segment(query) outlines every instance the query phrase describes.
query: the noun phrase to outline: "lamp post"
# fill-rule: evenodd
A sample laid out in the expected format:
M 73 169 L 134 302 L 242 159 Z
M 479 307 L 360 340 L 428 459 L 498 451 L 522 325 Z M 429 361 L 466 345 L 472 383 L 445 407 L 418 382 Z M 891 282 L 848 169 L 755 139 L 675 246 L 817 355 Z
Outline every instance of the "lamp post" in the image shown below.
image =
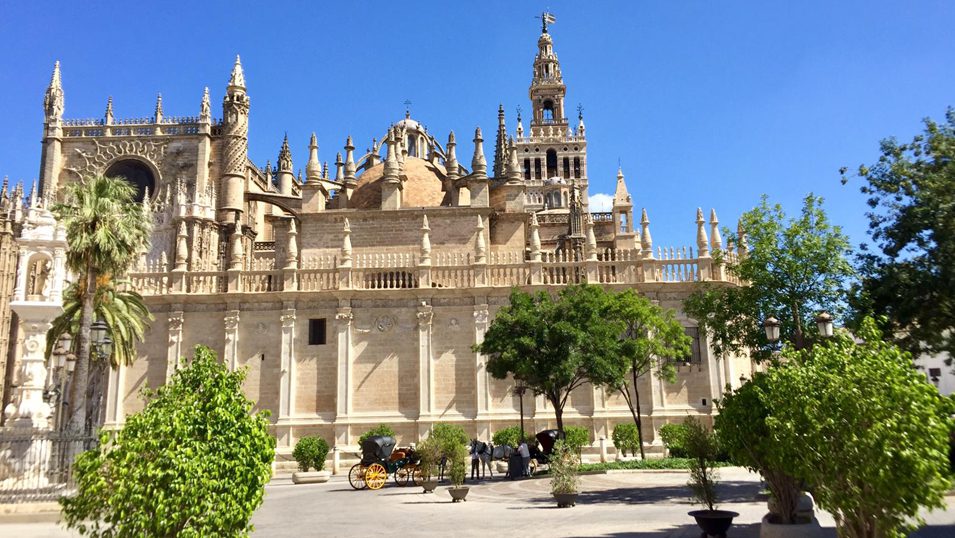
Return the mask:
M 58 431 L 62 428 L 65 423 L 65 417 L 63 417 L 63 410 L 64 406 L 69 405 L 66 401 L 67 390 L 67 384 L 71 377 L 75 366 L 75 356 L 71 351 L 72 337 L 67 332 L 61 336 L 53 353 L 55 360 L 55 366 L 58 373 L 57 381 L 58 383 L 58 395 L 56 406 L 55 424 Z
M 775 344 L 779 341 L 780 335 L 780 321 L 771 315 L 770 317 L 766 318 L 763 324 L 767 339 L 771 344 Z
M 521 442 L 523 442 L 525 438 L 524 422 L 524 418 L 523 397 L 528 387 L 522 382 L 519 382 L 517 386 L 513 390 L 513 394 L 519 397 L 520 418 Z
M 816 316 L 815 321 L 820 335 L 825 338 L 829 338 L 833 336 L 833 317 L 827 312 L 823 311 Z

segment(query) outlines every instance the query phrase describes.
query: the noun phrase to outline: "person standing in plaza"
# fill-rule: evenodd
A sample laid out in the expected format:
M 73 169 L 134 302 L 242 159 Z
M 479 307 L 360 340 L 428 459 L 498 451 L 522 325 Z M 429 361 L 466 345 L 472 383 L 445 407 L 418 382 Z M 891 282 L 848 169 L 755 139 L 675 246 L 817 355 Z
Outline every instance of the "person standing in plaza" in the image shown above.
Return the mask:
M 530 476 L 529 467 L 530 458 L 530 454 L 528 446 L 526 441 L 522 440 L 522 441 L 518 448 L 518 451 L 522 458 L 523 464 L 523 476 Z

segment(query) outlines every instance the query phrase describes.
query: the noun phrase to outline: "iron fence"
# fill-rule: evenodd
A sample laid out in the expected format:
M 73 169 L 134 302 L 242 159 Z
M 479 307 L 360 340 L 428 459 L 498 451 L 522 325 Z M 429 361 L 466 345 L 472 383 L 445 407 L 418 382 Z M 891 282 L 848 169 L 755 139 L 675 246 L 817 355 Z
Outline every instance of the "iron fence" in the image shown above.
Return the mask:
M 73 462 L 77 455 L 96 446 L 99 439 L 91 435 L 46 431 L 19 432 L 7 430 L 0 432 L 0 504 L 48 501 L 55 500 L 74 491 Z

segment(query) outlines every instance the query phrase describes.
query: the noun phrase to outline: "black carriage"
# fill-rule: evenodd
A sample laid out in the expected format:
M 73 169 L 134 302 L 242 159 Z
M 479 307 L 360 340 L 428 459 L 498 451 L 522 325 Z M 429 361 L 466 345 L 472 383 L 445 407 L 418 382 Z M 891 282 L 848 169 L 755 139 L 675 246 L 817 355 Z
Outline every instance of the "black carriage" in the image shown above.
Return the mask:
M 400 486 L 406 486 L 415 483 L 420 483 L 419 459 L 412 448 L 395 449 L 396 442 L 394 438 L 389 436 L 373 436 L 364 440 L 361 445 L 361 461 L 353 466 L 349 473 L 349 483 L 355 489 L 379 489 L 383 487 L 387 480 L 389 474 L 393 475 L 395 482 Z

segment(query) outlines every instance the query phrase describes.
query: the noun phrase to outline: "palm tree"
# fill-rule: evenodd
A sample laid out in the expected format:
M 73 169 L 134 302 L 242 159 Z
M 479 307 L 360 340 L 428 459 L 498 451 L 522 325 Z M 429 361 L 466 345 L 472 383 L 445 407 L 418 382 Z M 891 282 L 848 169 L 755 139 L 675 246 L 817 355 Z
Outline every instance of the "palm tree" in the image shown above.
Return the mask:
M 112 351 L 109 357 L 109 365 L 115 369 L 120 365 L 131 365 L 136 357 L 136 343 L 143 341 L 148 322 L 153 319 L 140 294 L 123 286 L 117 287 L 109 277 L 101 276 L 97 282 L 94 303 L 94 318 L 103 320 L 107 328 L 107 333 L 113 342 Z M 79 332 L 80 320 L 83 304 L 82 289 L 74 282 L 66 290 L 63 301 L 64 311 L 54 320 L 47 334 L 46 355 L 48 359 L 52 353 L 55 343 L 65 334 L 73 335 Z M 100 383 L 89 383 L 87 410 L 88 418 L 97 416 L 101 397 L 100 390 L 92 390 L 94 385 L 99 389 Z M 90 377 L 91 380 L 101 381 L 106 365 L 98 355 L 91 357 L 94 371 Z M 76 354 L 78 345 L 76 340 L 71 340 L 71 352 Z
M 91 336 L 90 328 L 94 320 L 94 307 L 97 283 L 100 276 L 120 275 L 127 271 L 148 243 L 151 224 L 144 212 L 142 204 L 134 203 L 136 188 L 124 179 L 95 175 L 65 186 L 63 201 L 53 206 L 53 212 L 65 227 L 68 247 L 66 258 L 67 266 L 77 277 L 81 301 L 77 338 L 77 361 L 71 386 L 71 413 L 68 429 L 76 433 L 83 432 L 86 422 L 86 395 L 90 372 Z

